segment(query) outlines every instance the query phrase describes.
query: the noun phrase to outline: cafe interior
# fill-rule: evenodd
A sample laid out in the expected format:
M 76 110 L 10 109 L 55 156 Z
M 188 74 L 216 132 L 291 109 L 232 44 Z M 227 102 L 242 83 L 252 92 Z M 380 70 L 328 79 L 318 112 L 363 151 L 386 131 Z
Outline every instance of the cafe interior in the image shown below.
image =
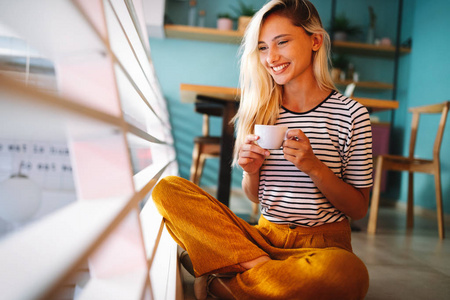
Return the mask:
M 253 226 L 261 215 L 260 206 L 248 200 L 241 186 L 244 171 L 231 163 L 236 129 L 231 121 L 239 107 L 240 96 L 239 75 L 242 39 L 253 14 L 268 1 L 264 0 L 21 0 L 0 2 L 0 192 L 0 288 L 3 299 L 195 299 L 193 288 L 194 278 L 180 259 L 181 249 L 170 235 L 152 199 L 152 190 L 163 177 L 173 175 L 190 180 L 230 208 L 233 213 Z M 366 264 L 371 282 L 365 299 L 446 299 L 450 293 L 450 157 L 446 154 L 450 148 L 450 129 L 446 122 L 450 104 L 449 57 L 446 50 L 450 47 L 450 21 L 445 13 L 450 11 L 448 0 L 312 0 L 331 39 L 330 74 L 339 92 L 363 104 L 369 110 L 372 132 L 373 178 L 368 214 L 360 220 L 350 220 L 353 251 Z

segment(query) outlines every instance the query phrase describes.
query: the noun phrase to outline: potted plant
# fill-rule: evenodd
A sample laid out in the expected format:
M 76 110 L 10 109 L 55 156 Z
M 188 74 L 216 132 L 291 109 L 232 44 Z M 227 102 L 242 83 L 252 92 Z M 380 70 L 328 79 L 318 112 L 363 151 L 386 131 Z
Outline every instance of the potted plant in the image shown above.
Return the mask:
M 252 6 L 241 1 L 238 2 L 239 6 L 240 7 L 235 7 L 231 6 L 232 9 L 237 13 L 238 25 L 238 31 L 243 32 L 244 32 L 256 11 Z
M 334 40 L 341 41 L 346 41 L 348 37 L 357 35 L 361 33 L 361 31 L 360 27 L 355 25 L 351 25 L 350 21 L 349 20 L 345 15 L 346 14 L 342 13 L 335 18 L 333 23 L 331 27 L 331 29 L 334 35 Z
M 337 55 L 333 55 L 331 60 L 332 64 L 331 75 L 333 82 L 337 82 L 341 80 L 341 73 L 345 74 L 345 70 L 349 64 L 349 59 L 344 55 L 341 54 Z
M 220 30 L 232 30 L 233 28 L 233 19 L 229 13 L 219 13 L 217 16 L 217 28 Z

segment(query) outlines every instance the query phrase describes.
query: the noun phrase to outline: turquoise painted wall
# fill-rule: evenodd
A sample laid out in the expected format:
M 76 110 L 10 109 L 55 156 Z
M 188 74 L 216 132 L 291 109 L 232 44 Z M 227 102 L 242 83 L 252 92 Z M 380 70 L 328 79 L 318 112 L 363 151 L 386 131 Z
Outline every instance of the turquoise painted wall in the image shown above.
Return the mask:
M 440 102 L 450 99 L 450 57 L 448 53 L 450 46 L 450 36 L 447 32 L 450 28 L 450 20 L 443 12 L 450 12 L 450 2 L 446 0 L 426 1 L 416 1 L 413 20 L 413 48 L 410 56 L 411 64 L 408 74 L 409 82 L 406 101 L 407 107 L 411 107 Z M 435 209 L 435 197 L 433 176 L 418 173 L 415 177 L 414 192 L 416 204 L 429 209 Z M 441 166 L 444 207 L 445 213 L 450 213 L 450 158 L 448 154 L 450 147 L 450 125 L 447 123 L 441 151 Z M 416 156 L 431 158 L 432 145 L 438 122 L 437 118 L 428 117 L 422 120 L 423 127 L 419 128 L 418 138 L 421 142 L 417 144 Z M 402 175 L 400 201 L 407 201 L 407 174 Z M 408 113 L 403 122 L 404 131 L 409 134 L 411 117 Z M 408 155 L 409 135 L 404 137 L 403 154 Z
M 180 83 L 233 87 L 238 87 L 238 45 L 171 39 L 150 39 L 151 51 L 154 64 L 164 95 L 167 99 L 175 143 L 180 174 L 184 178 L 189 178 L 189 174 L 192 157 L 193 141 L 194 137 L 202 134 L 202 116 L 194 111 L 194 105 L 190 103 L 181 103 L 180 98 Z M 217 185 L 218 159 L 208 159 L 203 173 L 201 184 L 209 186 Z M 211 117 L 211 135 L 219 135 L 221 130 L 221 119 L 217 117 Z M 236 169 L 233 173 L 233 185 L 239 186 L 242 173 Z
M 439 102 L 450 98 L 448 77 L 444 72 L 450 68 L 450 62 L 443 49 L 449 48 L 449 36 L 444 33 L 443 28 L 450 28 L 450 21 L 437 12 L 449 11 L 449 4 L 447 0 L 436 0 L 431 3 L 413 0 L 404 0 L 401 42 L 412 36 L 413 42 L 412 54 L 400 57 L 399 76 L 397 98 L 401 105 L 392 117 L 390 112 L 378 114 L 382 120 L 393 120 L 391 147 L 391 153 L 405 153 L 407 147 L 410 117 L 406 109 L 411 106 Z M 164 94 L 168 101 L 181 177 L 188 178 L 194 137 L 201 134 L 202 117 L 195 113 L 193 104 L 180 103 L 179 89 L 180 83 L 185 83 L 237 87 L 239 74 L 238 61 L 238 45 L 173 39 L 150 39 L 151 49 L 155 67 Z M 361 26 L 363 34 L 353 40 L 365 41 L 368 23 L 368 5 L 373 5 L 377 16 L 377 37 L 388 37 L 395 41 L 395 33 L 398 5 L 397 1 L 378 0 L 338 0 L 336 9 L 338 14 L 344 12 L 356 24 Z M 350 56 L 360 74 L 361 80 L 374 80 L 389 82 L 393 79 L 393 61 L 388 59 Z M 207 9 L 206 26 L 214 27 L 216 13 L 226 11 L 232 12 L 229 6 L 237 6 L 237 0 L 220 1 L 198 0 L 198 9 Z M 434 195 L 429 192 L 435 188 L 431 177 L 418 175 L 416 186 L 417 204 L 433 209 L 434 205 Z M 188 1 L 167 0 L 166 12 L 169 18 L 177 24 L 186 24 Z M 450 212 L 449 186 L 450 160 L 445 157 L 445 150 L 449 147 L 448 131 L 443 144 L 442 166 L 444 193 L 446 212 Z M 389 176 L 390 186 L 387 196 L 396 200 L 405 201 L 406 197 L 405 177 L 400 174 Z M 217 185 L 218 160 L 208 160 L 201 184 L 210 186 Z M 313 2 L 321 15 L 324 26 L 329 28 L 331 12 L 331 0 L 318 0 Z M 366 91 L 356 91 L 356 96 L 363 96 L 386 99 L 392 99 L 392 92 Z M 212 118 L 213 134 L 220 133 L 221 123 L 220 118 Z M 241 172 L 235 168 L 232 180 L 233 186 L 240 186 Z M 418 145 L 417 154 L 421 154 L 427 151 L 426 144 Z M 256 0 L 248 2 L 258 6 L 262 5 L 265 1 Z

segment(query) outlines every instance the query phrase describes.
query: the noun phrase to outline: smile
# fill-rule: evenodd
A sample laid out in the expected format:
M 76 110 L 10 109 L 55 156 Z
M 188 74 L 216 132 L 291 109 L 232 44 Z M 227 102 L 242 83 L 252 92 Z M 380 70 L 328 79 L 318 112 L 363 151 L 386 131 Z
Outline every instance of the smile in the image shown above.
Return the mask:
M 276 72 L 278 72 L 286 68 L 289 64 L 290 63 L 286 63 L 281 65 L 273 67 L 271 68 Z

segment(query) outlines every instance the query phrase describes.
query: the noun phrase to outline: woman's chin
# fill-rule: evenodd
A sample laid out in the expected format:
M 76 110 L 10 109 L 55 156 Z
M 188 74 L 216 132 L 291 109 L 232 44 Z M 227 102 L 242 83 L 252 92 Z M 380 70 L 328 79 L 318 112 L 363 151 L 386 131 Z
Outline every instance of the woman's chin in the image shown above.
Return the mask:
M 283 77 L 285 76 L 272 76 L 272 77 L 276 84 L 277 83 L 279 85 L 285 85 L 287 82 L 286 78 Z

